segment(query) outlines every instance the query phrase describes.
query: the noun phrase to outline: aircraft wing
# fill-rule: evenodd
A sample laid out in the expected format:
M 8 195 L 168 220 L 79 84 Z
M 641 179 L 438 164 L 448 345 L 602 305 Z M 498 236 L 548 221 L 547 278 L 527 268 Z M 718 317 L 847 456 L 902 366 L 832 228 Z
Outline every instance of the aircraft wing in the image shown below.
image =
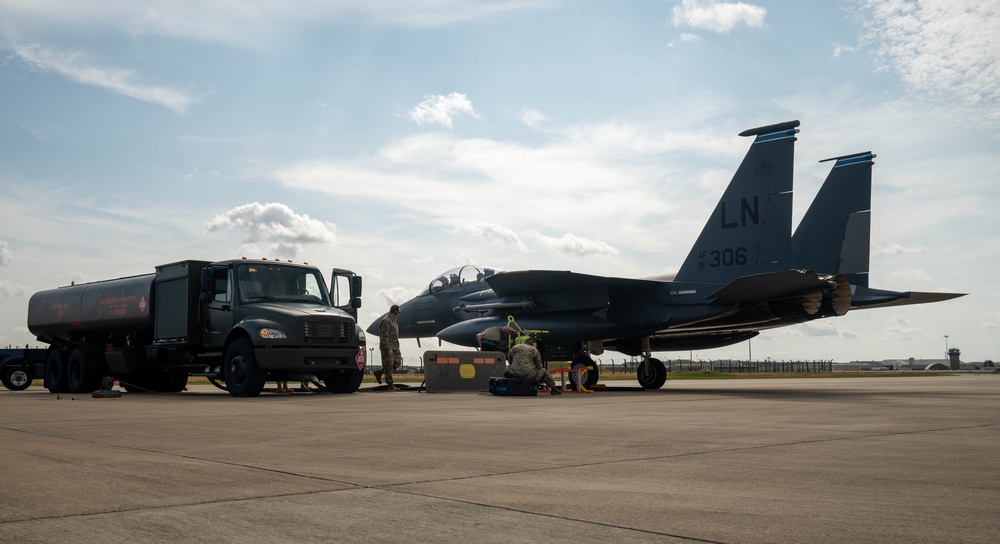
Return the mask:
M 789 270 L 780 272 L 757 274 L 740 277 L 730 282 L 707 297 L 717 303 L 730 304 L 779 299 L 807 295 L 835 287 L 831 281 L 818 278 L 815 274 L 808 274 L 795 270 Z
M 485 280 L 496 294 L 500 298 L 513 295 L 530 295 L 541 293 L 607 288 L 612 285 L 621 285 L 630 283 L 641 284 L 656 284 L 663 283 L 652 280 L 642 280 L 597 276 L 566 271 L 536 270 L 526 270 L 524 271 L 512 271 L 499 273 Z

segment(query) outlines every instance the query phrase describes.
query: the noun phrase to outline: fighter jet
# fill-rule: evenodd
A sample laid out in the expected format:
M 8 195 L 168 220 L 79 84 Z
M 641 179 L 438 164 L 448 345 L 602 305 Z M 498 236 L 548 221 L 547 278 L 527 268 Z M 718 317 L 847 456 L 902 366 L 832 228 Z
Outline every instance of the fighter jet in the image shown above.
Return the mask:
M 642 388 L 660 388 L 666 380 L 666 368 L 651 352 L 704 349 L 734 344 L 757 336 L 762 330 L 846 314 L 851 309 L 940 301 L 963 295 L 955 293 L 914 293 L 868 289 L 871 167 L 875 156 L 869 152 L 839 157 L 816 199 L 792 237 L 791 230 L 793 156 L 798 120 L 746 130 L 739 135 L 755 139 L 676 276 L 635 279 L 596 276 L 565 271 L 537 270 L 499 272 L 494 268 L 467 266 L 438 277 L 419 296 L 402 304 L 398 320 L 401 338 L 435 337 L 453 344 L 476 347 L 476 334 L 491 326 L 506 325 L 511 317 L 521 329 L 540 330 L 548 360 L 572 360 L 574 366 L 592 364 L 591 354 L 599 355 L 605 348 L 644 358 L 636 375 Z M 585 373 L 584 386 L 597 383 L 597 370 Z M 367 329 L 375 334 L 381 317 Z

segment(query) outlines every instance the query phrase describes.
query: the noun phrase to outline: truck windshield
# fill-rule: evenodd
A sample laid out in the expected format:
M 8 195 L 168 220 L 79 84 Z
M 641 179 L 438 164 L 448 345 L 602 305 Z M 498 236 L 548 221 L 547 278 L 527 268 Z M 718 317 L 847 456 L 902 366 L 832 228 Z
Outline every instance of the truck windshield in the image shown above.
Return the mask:
M 296 302 L 329 305 L 329 298 L 324 281 L 318 270 L 294 265 L 286 265 L 278 263 L 246 263 L 237 266 L 237 277 L 241 303 L 274 302 Z

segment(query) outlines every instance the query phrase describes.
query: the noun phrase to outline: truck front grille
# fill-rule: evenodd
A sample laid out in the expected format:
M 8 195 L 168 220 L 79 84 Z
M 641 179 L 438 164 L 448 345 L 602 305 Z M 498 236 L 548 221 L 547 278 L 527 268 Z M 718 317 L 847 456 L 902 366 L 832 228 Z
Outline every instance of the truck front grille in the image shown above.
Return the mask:
M 349 342 L 354 336 L 354 322 L 330 321 L 304 321 L 300 323 L 300 337 L 307 342 L 315 342 L 319 341 L 328 342 Z

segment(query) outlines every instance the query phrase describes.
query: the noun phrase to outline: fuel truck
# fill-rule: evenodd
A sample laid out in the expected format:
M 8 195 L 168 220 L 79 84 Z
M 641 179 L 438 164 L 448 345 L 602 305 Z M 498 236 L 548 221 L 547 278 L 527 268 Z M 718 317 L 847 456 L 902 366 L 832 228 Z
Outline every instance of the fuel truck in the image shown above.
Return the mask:
M 361 277 L 348 270 L 334 269 L 329 291 L 320 270 L 313 266 L 275 260 L 249 260 L 245 258 L 215 262 L 188 260 L 157 266 L 154 273 L 62 287 L 35 293 L 29 300 L 27 323 L 29 331 L 48 346 L 44 367 L 44 386 L 54 393 L 82 393 L 109 386 L 115 379 L 128 392 L 179 392 L 185 389 L 189 376 L 202 376 L 234 397 L 253 397 L 262 393 L 266 381 L 318 379 L 332 393 L 352 393 L 360 387 L 365 364 L 365 334 L 355 319 L 361 303 Z

